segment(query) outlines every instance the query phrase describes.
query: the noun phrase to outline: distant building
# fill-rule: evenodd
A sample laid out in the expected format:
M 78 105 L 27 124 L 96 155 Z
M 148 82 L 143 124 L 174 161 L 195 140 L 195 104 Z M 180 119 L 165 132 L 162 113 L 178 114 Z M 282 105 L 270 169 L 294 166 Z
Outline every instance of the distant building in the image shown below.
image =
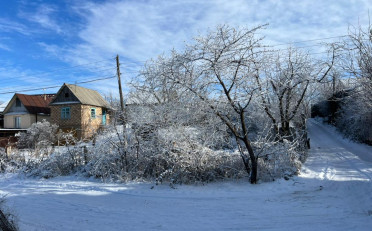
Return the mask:
M 40 121 L 45 120 L 49 121 L 51 112 L 49 106 L 48 106 L 51 101 L 55 95 L 53 94 L 30 95 L 20 94 L 16 93 L 9 102 L 6 106 L 2 113 L 4 117 L 4 129 L 25 129 L 29 128 L 32 124 Z
M 3 102 L 5 103 L 0 104 L 0 129 L 4 127 L 4 116 L 3 112 L 4 112 L 6 106 L 8 105 L 9 101 L 7 102 Z
M 57 124 L 62 131 L 72 131 L 78 139 L 83 139 L 92 137 L 100 128 L 108 123 L 110 118 L 109 117 L 108 111 L 110 107 L 109 103 L 105 101 L 101 95 L 96 91 L 75 85 L 69 84 L 64 84 L 60 89 L 53 100 L 49 104 L 51 111 L 51 123 Z

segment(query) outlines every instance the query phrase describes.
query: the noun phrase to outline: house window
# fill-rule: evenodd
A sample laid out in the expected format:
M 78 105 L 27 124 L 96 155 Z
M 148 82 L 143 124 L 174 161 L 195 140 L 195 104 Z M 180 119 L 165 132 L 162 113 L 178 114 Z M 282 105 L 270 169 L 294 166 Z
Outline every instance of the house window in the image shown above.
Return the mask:
M 91 108 L 91 118 L 94 119 L 96 118 L 96 108 Z
M 16 98 L 16 107 L 21 107 L 21 102 L 19 98 Z
M 71 118 L 70 107 L 65 107 L 61 109 L 61 119 L 69 119 Z
M 67 91 L 65 94 L 65 98 L 69 98 L 69 93 Z
M 17 129 L 21 128 L 21 117 L 17 117 L 19 116 L 15 117 L 14 118 L 14 122 L 15 128 L 19 128 Z

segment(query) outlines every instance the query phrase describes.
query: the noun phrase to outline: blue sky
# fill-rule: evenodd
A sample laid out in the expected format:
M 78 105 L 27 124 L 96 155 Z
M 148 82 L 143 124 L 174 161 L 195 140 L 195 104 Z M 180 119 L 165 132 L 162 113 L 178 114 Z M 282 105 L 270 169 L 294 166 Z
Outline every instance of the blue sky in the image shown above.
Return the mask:
M 188 0 L 158 1 L 152 0 L 130 0 L 88 1 L 66 0 L 52 1 L 36 0 L 32 1 L 22 0 L 0 1 L 0 101 L 10 100 L 14 92 L 29 94 L 53 93 L 64 83 L 78 83 L 82 86 L 92 88 L 105 95 L 112 94 L 117 97 L 117 82 L 116 78 L 106 79 L 116 75 L 114 56 L 119 53 L 124 85 L 129 79 L 134 77 L 145 61 L 167 52 L 173 48 L 180 49 L 194 37 L 222 24 L 228 24 L 234 26 L 253 27 L 260 24 L 270 23 L 263 33 L 268 44 L 277 44 L 345 35 L 350 25 L 368 25 L 368 11 L 372 11 L 372 0 L 304 0 L 300 1 L 290 0 Z M 296 43 L 297 46 L 313 45 L 315 42 Z M 88 83 L 82 83 L 101 78 L 106 80 Z M 331 43 L 332 39 L 324 41 Z

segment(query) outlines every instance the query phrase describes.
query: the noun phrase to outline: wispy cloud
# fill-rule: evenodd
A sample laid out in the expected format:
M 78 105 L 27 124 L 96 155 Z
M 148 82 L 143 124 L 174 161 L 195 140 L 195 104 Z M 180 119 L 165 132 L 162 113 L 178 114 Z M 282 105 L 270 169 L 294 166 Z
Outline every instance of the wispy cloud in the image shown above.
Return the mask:
M 38 24 L 42 27 L 46 29 L 51 30 L 58 33 L 58 34 L 62 33 L 62 30 L 56 19 L 54 18 L 56 13 L 58 12 L 57 7 L 50 5 L 43 4 L 43 5 L 38 6 L 38 7 L 35 12 L 29 13 L 31 12 L 21 12 L 20 11 L 19 16 L 30 21 Z
M 0 49 L 8 51 L 11 51 L 10 47 L 5 44 L 0 43 Z
M 139 63 L 167 52 L 173 48 L 180 49 L 194 37 L 200 33 L 204 34 L 207 29 L 214 29 L 217 25 L 226 24 L 243 27 L 252 27 L 262 24 L 270 23 L 267 30 L 261 32 L 267 43 L 274 44 L 343 35 L 347 33 L 348 26 L 368 22 L 368 9 L 372 9 L 372 1 L 364 0 L 355 2 L 347 0 L 305 0 L 301 1 L 259 0 L 189 0 L 157 1 L 153 0 L 141 1 L 128 1 L 113 0 L 103 2 L 97 1 L 79 2 L 72 5 L 72 12 L 80 17 L 78 28 L 80 28 L 74 41 L 66 45 L 42 43 L 39 44 L 50 54 L 66 62 L 74 64 L 80 64 L 113 56 L 119 54 L 127 65 L 134 70 L 139 66 L 128 61 L 134 61 Z M 41 8 L 32 20 L 37 21 L 46 28 L 56 28 L 57 33 L 60 29 L 56 22 L 52 20 L 53 8 Z
M 33 32 L 28 27 L 20 23 L 4 18 L 0 18 L 0 32 L 7 33 L 17 33 L 25 35 L 29 35 Z
M 372 10 L 372 1 L 368 0 L 351 1 L 347 0 L 303 0 L 299 1 L 279 0 L 165 0 L 161 1 L 153 0 L 136 0 L 76 1 L 66 0 L 45 4 L 46 1 L 21 1 L 15 15 L 11 18 L 0 16 L 0 35 L 10 36 L 13 40 L 0 40 L 0 50 L 16 53 L 18 43 L 22 43 L 19 49 L 28 49 L 27 58 L 38 56 L 36 63 L 41 63 L 49 68 L 51 64 L 72 66 L 110 58 L 99 65 L 116 66 L 113 58 L 117 53 L 121 57 L 124 79 L 134 76 L 138 68 L 142 65 L 143 61 L 153 58 L 174 48 L 179 50 L 194 37 L 200 33 L 205 34 L 207 29 L 214 29 L 217 25 L 226 24 L 243 27 L 252 27 L 262 24 L 270 23 L 266 30 L 262 31 L 260 35 L 264 36 L 267 43 L 273 44 L 337 36 L 346 34 L 348 26 L 357 24 L 366 25 L 368 21 L 368 9 Z M 7 85 L 12 87 L 14 76 L 21 76 L 23 68 L 12 70 L 8 68 L 1 71 L 0 78 L 3 85 L 7 81 Z M 99 90 L 108 92 L 115 87 L 115 79 L 101 85 Z M 65 77 L 56 77 L 54 72 L 49 81 L 65 79 Z M 35 71 L 29 70 L 24 79 L 28 80 Z M 111 75 L 113 71 L 107 73 L 96 72 L 97 76 Z M 18 65 L 18 59 L 14 59 L 12 65 Z M 73 79 L 75 73 L 66 73 Z M 6 54 L 2 61 L 10 59 Z M 82 73 L 80 77 L 75 79 L 85 78 Z M 104 89 L 105 85 L 110 88 Z
M 85 23 L 78 35 L 80 42 L 70 47 L 65 55 L 70 55 L 75 60 L 85 56 L 97 58 L 111 56 L 118 53 L 132 60 L 146 60 L 174 48 L 183 47 L 184 41 L 188 41 L 198 33 L 214 27 L 219 24 L 230 24 L 236 26 L 246 26 L 251 27 L 261 24 L 270 23 L 268 30 L 263 32 L 268 41 L 279 43 L 346 34 L 348 24 L 357 23 L 361 17 L 365 18 L 368 9 L 372 4 L 368 1 L 362 1 L 357 4 L 353 4 L 346 0 L 336 1 L 313 0 L 309 1 L 276 1 L 268 0 L 260 1 L 230 0 L 184 1 L 180 0 L 168 1 L 153 1 L 110 1 L 103 3 L 89 2 L 74 6 L 76 13 L 80 14 Z

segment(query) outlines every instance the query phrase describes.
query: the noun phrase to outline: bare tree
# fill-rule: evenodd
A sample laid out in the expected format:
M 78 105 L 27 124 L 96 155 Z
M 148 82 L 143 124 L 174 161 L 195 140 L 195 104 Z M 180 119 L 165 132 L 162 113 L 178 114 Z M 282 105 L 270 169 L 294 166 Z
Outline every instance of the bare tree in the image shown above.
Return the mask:
M 372 25 L 370 24 L 365 27 L 359 25 L 355 27 L 350 27 L 348 36 L 342 41 L 343 49 L 342 58 L 340 64 L 340 70 L 343 70 L 344 78 L 349 83 L 340 96 L 339 103 L 340 107 L 337 112 L 336 125 L 348 136 L 352 138 L 363 142 L 372 143 L 372 133 L 370 127 L 372 123 L 372 42 Z
M 270 53 L 266 55 L 266 64 L 261 71 L 258 67 L 255 77 L 258 88 L 260 92 L 260 97 L 263 109 L 272 122 L 274 128 L 280 138 L 286 137 L 293 138 L 291 132 L 290 127 L 294 125 L 290 123 L 297 123 L 303 126 L 305 114 L 308 110 L 305 103 L 310 91 L 310 86 L 315 83 L 324 81 L 329 74 L 334 65 L 335 53 L 330 57 L 331 61 L 328 63 L 315 62 L 307 53 L 295 48 L 290 47 L 284 52 L 279 51 Z
M 348 37 L 344 41 L 344 51 L 347 54 L 344 57 L 342 65 L 344 69 L 348 74 L 348 77 L 355 78 L 355 84 L 354 88 L 355 96 L 361 99 L 369 111 L 372 107 L 372 25 L 370 24 L 366 29 L 361 26 L 350 28 Z
M 313 72 L 315 71 L 311 63 L 309 56 L 293 48 L 289 48 L 285 54 L 284 58 L 279 54 L 272 58 L 271 65 L 266 65 L 265 69 L 261 72 L 257 72 L 255 78 L 259 89 L 263 107 L 265 112 L 271 120 L 276 131 L 283 136 L 290 136 L 290 122 L 297 116 L 302 102 L 303 102 L 309 86 L 314 78 Z
M 236 139 L 241 151 L 241 157 L 247 172 L 250 174 L 250 179 L 251 183 L 257 183 L 257 157 L 254 153 L 249 136 L 249 125 L 247 121 L 249 113 L 249 107 L 257 89 L 254 84 L 255 69 L 258 63 L 262 63 L 262 51 L 260 42 L 263 38 L 256 38 L 256 32 L 265 26 L 259 26 L 252 29 L 245 29 L 237 30 L 228 26 L 221 26 L 214 32 L 210 32 L 207 36 L 195 38 L 195 44 L 187 46 L 183 53 L 177 53 L 174 51 L 169 59 L 161 59 L 153 61 L 152 66 L 157 66 L 157 69 L 162 71 L 156 75 L 162 77 L 167 81 L 177 85 L 177 89 L 184 89 L 186 92 L 191 93 L 200 105 L 207 113 L 218 117 L 225 125 Z

